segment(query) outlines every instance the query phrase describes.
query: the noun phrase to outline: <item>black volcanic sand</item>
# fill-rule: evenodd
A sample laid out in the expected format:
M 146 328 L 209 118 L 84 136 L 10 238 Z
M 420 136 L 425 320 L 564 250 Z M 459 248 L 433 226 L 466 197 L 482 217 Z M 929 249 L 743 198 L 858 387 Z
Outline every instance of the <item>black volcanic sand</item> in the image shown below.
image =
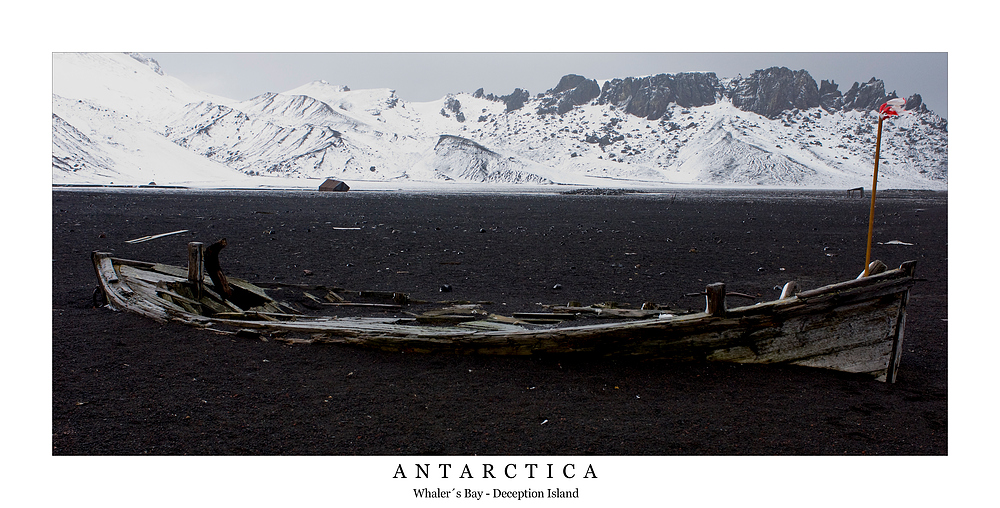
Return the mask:
M 873 256 L 893 267 L 915 258 L 920 281 L 911 292 L 901 371 L 895 385 L 860 376 L 803 367 L 629 361 L 604 359 L 422 355 L 378 352 L 337 345 L 296 345 L 230 336 L 93 307 L 96 278 L 89 258 L 92 250 L 108 250 L 121 257 L 186 265 L 186 242 L 229 239 L 221 257 L 226 273 L 256 282 L 285 282 L 408 292 L 414 299 L 487 301 L 491 312 L 539 311 L 545 304 L 616 302 L 638 306 L 647 301 L 698 309 L 704 298 L 684 296 L 720 280 L 732 291 L 776 298 L 783 283 L 795 279 L 805 289 L 856 277 L 863 267 L 869 202 L 842 192 L 776 192 L 686 191 L 657 194 L 592 195 L 263 192 L 157 190 L 53 190 L 52 454 L 59 455 L 219 454 L 430 455 L 760 455 L 942 455 L 948 453 L 947 342 L 947 193 L 883 192 L 877 204 L 876 242 L 903 241 L 914 245 L 875 244 Z M 191 231 L 135 245 L 125 240 L 183 229 Z

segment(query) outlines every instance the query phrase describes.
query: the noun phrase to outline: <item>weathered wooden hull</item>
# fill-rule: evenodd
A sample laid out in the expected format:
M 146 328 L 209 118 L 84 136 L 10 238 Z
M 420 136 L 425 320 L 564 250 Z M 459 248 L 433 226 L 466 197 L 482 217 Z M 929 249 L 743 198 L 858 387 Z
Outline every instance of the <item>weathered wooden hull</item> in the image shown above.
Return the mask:
M 255 296 L 257 305 L 248 310 L 182 295 L 178 287 L 187 283 L 185 268 L 115 259 L 104 253 L 93 253 L 94 266 L 110 306 L 131 311 L 162 321 L 175 320 L 202 327 L 254 330 L 267 334 L 295 334 L 310 342 L 343 343 L 390 351 L 471 354 L 514 355 L 586 353 L 595 355 L 628 356 L 659 359 L 791 364 L 872 375 L 876 380 L 894 382 L 900 358 L 909 288 L 913 285 L 914 262 L 907 262 L 897 269 L 792 295 L 781 299 L 727 310 L 724 297 L 709 300 L 706 312 L 684 315 L 655 317 L 581 326 L 536 326 L 479 321 L 447 326 L 427 325 L 399 318 L 340 318 L 292 315 L 292 311 L 266 296 L 264 290 L 239 279 L 230 278 L 230 285 Z M 212 305 L 211 316 L 206 316 L 202 305 Z

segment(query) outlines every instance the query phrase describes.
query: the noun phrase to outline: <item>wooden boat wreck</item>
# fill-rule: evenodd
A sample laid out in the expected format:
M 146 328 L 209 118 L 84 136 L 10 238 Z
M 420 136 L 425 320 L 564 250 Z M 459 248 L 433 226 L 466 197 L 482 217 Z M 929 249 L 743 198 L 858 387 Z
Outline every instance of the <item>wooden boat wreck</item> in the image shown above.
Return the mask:
M 131 311 L 162 322 L 171 320 L 221 332 L 278 339 L 294 342 L 324 342 L 348 344 L 390 351 L 473 354 L 516 355 L 579 353 L 665 359 L 801 365 L 870 375 L 881 381 L 894 382 L 900 360 L 908 293 L 914 282 L 915 261 L 904 262 L 898 269 L 885 269 L 885 265 L 865 271 L 859 278 L 799 292 L 791 281 L 776 300 L 728 309 L 724 283 L 707 285 L 705 311 L 683 314 L 654 309 L 606 309 L 591 307 L 553 307 L 549 313 L 506 317 L 493 315 L 473 306 L 453 307 L 432 312 L 384 317 L 338 317 L 306 314 L 269 296 L 265 289 L 238 278 L 227 279 L 232 295 L 222 299 L 219 288 L 203 276 L 202 243 L 190 243 L 188 268 L 116 258 L 105 252 L 93 252 L 92 259 L 107 304 L 114 309 Z M 382 309 L 403 311 L 412 304 L 404 293 L 390 293 L 384 296 L 392 303 L 369 304 Z M 583 314 L 613 318 L 587 324 L 574 324 L 571 318 Z M 325 305 L 343 307 L 351 305 L 335 294 Z

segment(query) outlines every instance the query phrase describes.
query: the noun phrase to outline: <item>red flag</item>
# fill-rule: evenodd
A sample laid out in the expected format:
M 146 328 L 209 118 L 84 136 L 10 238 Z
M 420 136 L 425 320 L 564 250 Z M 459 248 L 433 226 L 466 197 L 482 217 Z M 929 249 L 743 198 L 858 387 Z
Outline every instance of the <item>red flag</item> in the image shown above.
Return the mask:
M 905 99 L 900 98 L 896 98 L 888 101 L 879 108 L 879 113 L 880 117 L 898 116 L 900 114 L 904 112 L 903 108 L 905 105 Z

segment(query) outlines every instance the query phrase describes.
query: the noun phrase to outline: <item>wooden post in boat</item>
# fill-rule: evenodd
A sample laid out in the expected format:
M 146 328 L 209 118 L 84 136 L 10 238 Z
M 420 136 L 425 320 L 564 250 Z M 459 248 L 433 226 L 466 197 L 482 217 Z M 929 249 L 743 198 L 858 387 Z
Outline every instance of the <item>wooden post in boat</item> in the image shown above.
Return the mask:
M 203 255 L 203 242 L 188 242 L 188 280 L 194 283 L 197 289 L 197 297 L 200 301 L 202 290 L 202 284 L 204 268 Z
M 724 283 L 713 283 L 706 286 L 706 313 L 718 317 L 724 317 L 726 313 L 726 292 Z
M 880 155 L 880 142 L 884 117 L 881 113 L 879 116 L 877 134 L 877 142 L 874 167 L 872 188 L 871 192 L 869 224 L 867 242 L 865 267 L 862 276 L 867 277 L 868 273 L 870 261 L 874 221 L 874 210 L 876 194 L 877 179 Z

